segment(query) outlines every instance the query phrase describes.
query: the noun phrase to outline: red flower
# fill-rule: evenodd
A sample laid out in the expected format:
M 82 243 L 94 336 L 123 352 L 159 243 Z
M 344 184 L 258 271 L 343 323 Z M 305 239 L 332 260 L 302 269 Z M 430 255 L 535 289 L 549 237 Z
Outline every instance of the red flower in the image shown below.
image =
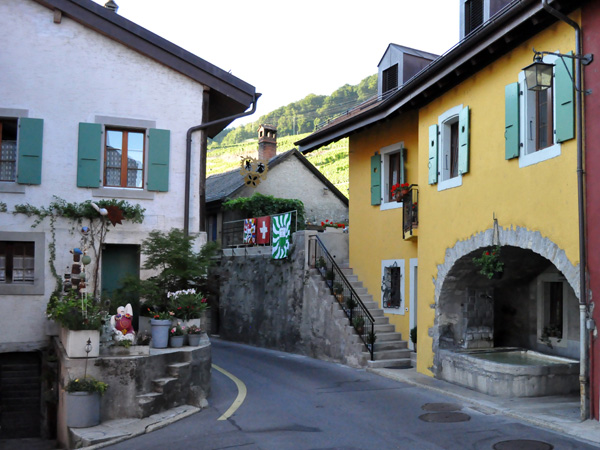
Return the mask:
M 325 224 L 325 222 L 321 222 L 321 226 L 324 226 Z
M 154 315 L 154 319 L 158 319 L 159 317 L 159 315 Z
M 345 226 L 341 223 L 339 223 L 337 224 L 338 228 L 342 228 Z
M 489 251 L 486 251 L 485 255 L 488 256 L 490 255 Z
M 179 310 L 181 310 L 181 307 L 176 308 Z

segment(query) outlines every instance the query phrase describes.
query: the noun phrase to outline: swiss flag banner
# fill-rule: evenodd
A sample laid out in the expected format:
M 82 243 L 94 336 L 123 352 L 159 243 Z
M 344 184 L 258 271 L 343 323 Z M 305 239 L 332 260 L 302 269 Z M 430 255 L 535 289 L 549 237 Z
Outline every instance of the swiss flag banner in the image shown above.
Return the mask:
M 270 244 L 271 220 L 270 216 L 263 216 L 265 217 L 260 217 L 256 219 L 256 240 L 257 244 Z

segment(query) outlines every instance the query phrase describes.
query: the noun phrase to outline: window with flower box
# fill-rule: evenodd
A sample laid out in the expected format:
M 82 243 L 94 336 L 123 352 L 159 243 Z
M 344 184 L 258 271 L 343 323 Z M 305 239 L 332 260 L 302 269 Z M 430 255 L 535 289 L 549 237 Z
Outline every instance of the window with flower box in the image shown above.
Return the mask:
M 402 142 L 382 148 L 379 153 L 371 157 L 371 205 L 380 205 L 381 210 L 400 208 L 403 204 L 396 202 L 391 193 L 392 186 L 405 183 L 405 169 L 404 160 L 406 150 Z

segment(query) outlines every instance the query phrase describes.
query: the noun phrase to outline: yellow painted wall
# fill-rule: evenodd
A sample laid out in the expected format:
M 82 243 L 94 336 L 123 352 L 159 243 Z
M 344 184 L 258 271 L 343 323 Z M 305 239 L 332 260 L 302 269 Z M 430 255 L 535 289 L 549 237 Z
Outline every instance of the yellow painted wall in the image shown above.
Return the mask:
M 504 139 L 504 89 L 506 85 L 517 81 L 519 72 L 532 62 L 533 48 L 564 53 L 574 50 L 574 31 L 565 24 L 557 23 L 507 54 L 416 112 L 407 113 L 369 128 L 350 137 L 350 264 L 376 301 L 381 302 L 381 261 L 385 259 L 404 259 L 405 289 L 403 293 L 405 305 L 409 307 L 409 259 L 418 257 L 419 276 L 418 295 L 418 371 L 429 375 L 433 361 L 432 340 L 427 333 L 434 324 L 435 300 L 433 279 L 437 278 L 437 265 L 444 263 L 445 252 L 457 243 L 492 227 L 494 212 L 502 228 L 524 227 L 531 231 L 538 231 L 561 248 L 573 264 L 578 264 L 578 233 L 576 158 L 576 139 L 562 143 L 560 156 L 520 169 L 518 159 L 505 160 Z M 402 237 L 402 209 L 384 211 L 370 204 L 370 157 L 382 148 L 403 141 L 409 153 L 406 160 L 407 182 L 419 184 L 419 241 L 404 241 Z M 438 123 L 438 116 L 460 104 L 470 107 L 470 171 L 462 177 L 462 186 L 438 192 L 437 185 L 428 185 L 428 126 Z M 409 339 L 409 311 L 402 315 L 388 315 L 405 340 Z M 572 18 L 580 20 L 576 13 Z
M 371 128 L 364 132 L 350 137 L 349 152 L 350 173 L 349 178 L 351 199 L 350 206 L 350 227 L 349 246 L 351 267 L 377 302 L 381 305 L 381 261 L 388 259 L 404 259 L 405 290 L 402 294 L 405 306 L 409 308 L 409 259 L 417 257 L 417 241 L 403 241 L 402 230 L 402 208 L 381 211 L 379 205 L 371 206 L 371 189 L 370 158 L 383 148 L 403 141 L 407 154 L 405 161 L 407 181 L 412 184 L 418 184 L 417 157 L 417 112 L 412 112 L 401 117 Z M 389 314 L 390 323 L 394 324 L 405 340 L 409 340 L 409 312 L 402 314 Z
M 539 34 L 424 107 L 419 112 L 419 178 L 425 181 L 420 185 L 419 252 L 418 371 L 430 374 L 429 367 L 433 364 L 432 341 L 427 332 L 434 324 L 435 309 L 431 307 L 435 302 L 433 278 L 437 278 L 437 265 L 444 263 L 445 252 L 460 240 L 464 240 L 493 226 L 494 212 L 501 227 L 524 227 L 531 231 L 537 231 L 563 249 L 573 264 L 578 264 L 578 228 L 576 158 L 576 139 L 562 143 L 560 156 L 520 169 L 518 159 L 505 160 L 504 137 L 505 112 L 504 103 L 504 86 L 517 81 L 519 72 L 532 62 L 533 48 L 564 53 L 574 50 L 574 31 L 565 24 L 559 23 Z M 438 116 L 459 104 L 470 107 L 470 171 L 462 177 L 462 186 L 438 192 L 437 185 L 428 185 L 428 126 L 438 123 Z

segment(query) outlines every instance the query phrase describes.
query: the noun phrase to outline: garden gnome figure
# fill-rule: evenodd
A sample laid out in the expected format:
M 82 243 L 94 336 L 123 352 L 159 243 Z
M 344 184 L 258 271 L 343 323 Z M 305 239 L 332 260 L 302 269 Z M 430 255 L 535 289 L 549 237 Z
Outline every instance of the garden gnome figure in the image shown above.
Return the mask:
M 133 313 L 131 304 L 127 304 L 125 307 L 121 306 L 117 308 L 117 314 L 111 317 L 111 325 L 114 333 L 114 340 L 119 341 L 128 340 L 133 343 L 135 338 L 135 332 L 132 325 Z

